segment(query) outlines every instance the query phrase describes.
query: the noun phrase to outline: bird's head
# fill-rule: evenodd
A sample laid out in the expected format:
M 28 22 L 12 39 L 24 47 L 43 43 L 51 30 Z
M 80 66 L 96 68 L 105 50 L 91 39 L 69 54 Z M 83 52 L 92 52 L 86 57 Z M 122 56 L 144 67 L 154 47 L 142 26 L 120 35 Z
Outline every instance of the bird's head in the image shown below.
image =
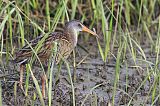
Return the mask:
M 99 36 L 94 32 L 89 29 L 79 21 L 77 20 L 73 20 L 66 23 L 66 28 L 72 30 L 77 33 L 78 32 L 80 31 L 87 32 L 97 37 Z

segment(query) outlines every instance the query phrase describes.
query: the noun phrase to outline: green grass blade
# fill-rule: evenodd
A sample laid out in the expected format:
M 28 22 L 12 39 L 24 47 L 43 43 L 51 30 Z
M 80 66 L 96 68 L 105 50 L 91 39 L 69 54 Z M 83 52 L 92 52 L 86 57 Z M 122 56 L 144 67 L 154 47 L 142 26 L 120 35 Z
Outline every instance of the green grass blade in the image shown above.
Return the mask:
M 114 83 L 113 93 L 111 94 L 113 94 L 112 99 L 112 105 L 114 106 L 115 101 L 115 97 L 118 81 L 119 83 L 120 69 L 121 64 L 120 61 L 121 58 L 124 42 L 119 48 L 117 53 L 116 64 L 115 74 Z
M 50 32 L 51 25 L 50 27 L 50 13 L 49 4 L 49 0 L 46 0 L 46 15 L 48 24 L 48 28 Z
M 51 51 L 53 51 L 53 57 L 51 57 L 51 62 L 50 60 L 51 64 L 51 65 L 49 77 L 50 77 L 49 86 L 48 94 L 49 104 L 47 105 L 51 106 L 52 105 L 51 101 L 52 103 L 52 82 L 53 74 L 53 70 L 55 62 L 55 58 L 57 53 L 57 44 L 55 41 L 54 45 L 53 49 L 55 49 Z
M 102 83 L 100 84 L 99 84 L 95 86 L 92 88 L 91 89 L 89 94 L 87 94 L 82 102 L 81 106 L 84 106 L 85 101 L 86 101 L 90 94 L 92 94 L 93 91 L 100 86 L 104 84 Z
M 130 27 L 131 22 L 130 24 L 130 5 L 131 1 L 129 0 L 125 0 L 125 8 L 126 6 L 125 13 L 125 18 L 127 22 L 127 23 Z
M 76 12 L 76 8 L 78 3 L 78 0 L 71 0 L 72 9 L 72 13 L 71 18 L 73 20 L 75 16 Z
M 98 39 L 97 40 L 98 48 L 103 61 L 105 61 L 105 60 L 102 48 Z
M 31 69 L 31 67 L 32 66 L 28 65 L 29 70 L 31 74 L 33 81 L 36 87 L 37 92 L 39 96 L 40 101 L 42 106 L 46 106 L 45 105 L 42 94 L 40 88 L 40 87 L 37 80 L 34 75 Z
M 62 59 L 64 62 L 67 68 L 68 73 L 70 82 L 71 84 L 72 94 L 72 98 L 73 106 L 76 106 L 75 97 L 75 92 L 74 88 L 75 90 L 74 85 L 72 79 L 72 78 L 69 65 L 67 61 L 62 57 Z

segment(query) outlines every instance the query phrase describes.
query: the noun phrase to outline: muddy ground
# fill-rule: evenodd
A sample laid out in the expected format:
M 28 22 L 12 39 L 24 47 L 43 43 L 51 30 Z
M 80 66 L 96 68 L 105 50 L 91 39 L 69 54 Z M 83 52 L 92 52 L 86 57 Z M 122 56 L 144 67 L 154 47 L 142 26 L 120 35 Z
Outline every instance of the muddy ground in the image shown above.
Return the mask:
M 115 79 L 115 71 L 117 52 L 118 48 L 115 47 L 112 53 L 113 55 L 110 54 L 105 65 L 102 60 L 98 50 L 97 44 L 94 38 L 90 38 L 88 42 L 85 42 L 80 39 L 78 44 L 86 49 L 90 53 L 88 53 L 83 49 L 79 46 L 77 46 L 76 51 L 76 62 L 79 63 L 85 56 L 86 58 L 81 64 L 76 67 L 76 81 L 74 82 L 75 90 L 76 102 L 77 106 L 81 104 L 88 94 L 88 98 L 84 102 L 85 106 L 90 106 L 94 104 L 98 104 L 98 106 L 105 106 L 112 101 L 114 83 Z M 150 81 L 146 80 L 137 93 L 136 90 L 137 90 L 143 82 L 148 74 L 147 72 L 147 68 L 150 64 L 143 63 L 142 61 L 136 61 L 138 67 L 134 67 L 135 65 L 133 60 L 129 52 L 128 52 L 125 59 L 121 61 L 121 65 L 119 73 L 120 73 L 119 80 L 117 86 L 115 97 L 114 96 L 115 102 L 115 106 L 122 105 L 120 106 L 127 105 L 134 93 L 136 92 L 135 97 L 134 95 L 132 103 L 134 106 L 138 106 L 144 104 L 147 106 L 151 105 L 151 94 L 148 93 L 153 82 L 152 81 L 153 78 L 151 76 Z M 30 80 L 28 96 L 26 98 L 21 89 L 17 85 L 16 98 L 14 92 L 14 87 L 19 79 L 19 74 L 17 71 L 15 64 L 11 63 L 5 67 L 0 69 L 0 73 L 2 84 L 2 89 L 3 105 L 14 106 L 23 106 L 24 104 L 29 105 L 35 105 L 39 106 L 40 104 L 32 78 Z M 56 85 L 53 86 L 52 95 L 53 96 L 52 103 L 55 106 L 72 106 L 72 93 L 71 86 L 69 82 L 68 73 L 65 66 L 63 64 L 59 80 Z M 141 46 L 145 52 L 148 61 L 154 62 L 155 58 L 152 54 L 149 47 L 146 45 Z M 40 82 L 39 75 L 39 70 L 33 73 Z M 91 92 L 91 89 L 100 83 L 102 85 L 98 87 Z M 55 67 L 54 75 L 53 80 L 55 78 L 55 74 L 57 71 L 57 67 Z M 73 65 L 71 65 L 70 64 L 71 71 L 73 76 Z M 72 63 L 72 56 L 68 60 Z M 46 99 L 45 101 L 47 106 L 48 99 Z M 38 70 L 37 68 L 33 68 L 33 70 Z M 160 103 L 158 102 L 155 104 L 160 105 Z M 34 94 L 36 96 L 34 99 Z

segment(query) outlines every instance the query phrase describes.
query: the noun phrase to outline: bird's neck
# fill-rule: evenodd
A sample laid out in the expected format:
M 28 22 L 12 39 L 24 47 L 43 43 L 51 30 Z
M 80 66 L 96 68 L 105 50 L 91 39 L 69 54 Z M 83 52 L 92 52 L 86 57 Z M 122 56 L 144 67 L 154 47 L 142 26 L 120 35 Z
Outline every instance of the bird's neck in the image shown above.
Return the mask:
M 77 45 L 78 37 L 77 31 L 73 28 L 69 28 L 64 30 L 68 33 L 67 36 L 68 34 L 68 39 L 72 44 L 74 47 Z

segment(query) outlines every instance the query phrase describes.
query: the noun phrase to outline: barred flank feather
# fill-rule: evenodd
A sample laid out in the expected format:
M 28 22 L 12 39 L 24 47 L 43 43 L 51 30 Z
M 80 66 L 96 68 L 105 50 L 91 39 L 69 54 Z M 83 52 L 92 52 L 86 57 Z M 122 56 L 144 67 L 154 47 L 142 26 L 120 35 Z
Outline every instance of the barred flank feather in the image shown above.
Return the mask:
M 38 51 L 37 54 L 41 61 L 41 62 L 45 62 L 47 58 L 48 59 L 51 55 L 52 51 L 52 47 L 54 47 L 54 43 L 52 42 L 57 42 L 59 47 L 58 48 L 58 54 L 56 56 L 56 60 L 55 60 L 57 64 L 59 63 L 60 59 L 60 55 L 62 56 L 65 54 L 62 52 L 68 52 L 65 50 L 66 45 L 67 46 L 69 46 L 69 48 L 72 48 L 73 48 L 70 42 L 68 41 L 67 34 L 66 34 L 59 32 L 55 32 L 50 34 L 49 33 L 48 37 L 47 37 Z M 20 50 L 16 53 L 16 57 L 13 61 L 16 63 L 22 64 L 26 64 L 34 54 L 31 48 L 31 47 L 35 50 L 39 41 L 41 41 L 44 36 L 42 35 L 38 37 L 29 42 L 30 44 L 31 45 L 26 45 Z M 66 49 L 68 50 L 70 49 L 68 49 Z

